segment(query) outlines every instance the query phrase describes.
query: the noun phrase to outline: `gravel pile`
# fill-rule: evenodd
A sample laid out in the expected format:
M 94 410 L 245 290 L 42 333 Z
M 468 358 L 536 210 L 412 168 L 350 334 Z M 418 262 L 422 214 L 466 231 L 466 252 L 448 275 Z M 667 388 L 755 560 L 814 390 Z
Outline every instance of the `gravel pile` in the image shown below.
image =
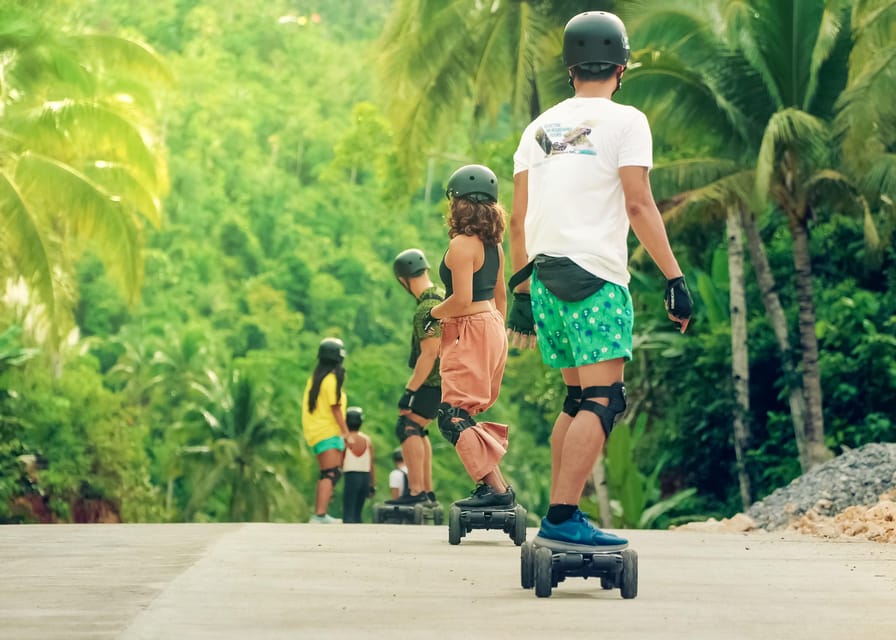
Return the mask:
M 785 528 L 794 520 L 810 512 L 819 516 L 834 516 L 853 506 L 862 505 L 874 505 L 882 494 L 896 489 L 896 443 L 873 443 L 846 452 L 802 475 L 786 486 L 775 491 L 763 500 L 752 505 L 746 513 L 759 527 L 768 530 Z

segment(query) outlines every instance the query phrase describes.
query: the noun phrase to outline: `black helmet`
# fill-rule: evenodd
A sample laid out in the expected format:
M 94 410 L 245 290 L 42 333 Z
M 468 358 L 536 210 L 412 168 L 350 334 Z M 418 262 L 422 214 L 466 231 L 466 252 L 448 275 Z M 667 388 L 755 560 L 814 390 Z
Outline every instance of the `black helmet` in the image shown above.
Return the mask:
M 404 460 L 403 453 L 401 448 L 396 448 L 392 453 L 392 458 L 393 462 L 403 461 Z
M 488 167 L 476 164 L 463 166 L 454 172 L 449 179 L 446 194 L 446 198 L 464 198 L 476 202 L 496 202 L 498 198 L 498 186 L 497 177 Z
M 346 352 L 343 342 L 337 338 L 325 338 L 320 343 L 318 351 L 318 358 L 321 362 L 325 362 L 337 364 L 341 364 L 345 358 Z
M 574 16 L 565 26 L 563 48 L 563 59 L 567 68 L 589 63 L 599 63 L 623 66 L 627 65 L 630 55 L 630 48 L 624 24 L 615 14 L 601 11 L 589 11 Z
M 346 423 L 349 428 L 356 427 L 360 427 L 363 421 L 363 411 L 361 407 L 353 406 L 346 409 Z
M 422 275 L 430 266 L 421 250 L 412 248 L 403 251 L 394 258 L 393 268 L 396 278 L 408 278 Z

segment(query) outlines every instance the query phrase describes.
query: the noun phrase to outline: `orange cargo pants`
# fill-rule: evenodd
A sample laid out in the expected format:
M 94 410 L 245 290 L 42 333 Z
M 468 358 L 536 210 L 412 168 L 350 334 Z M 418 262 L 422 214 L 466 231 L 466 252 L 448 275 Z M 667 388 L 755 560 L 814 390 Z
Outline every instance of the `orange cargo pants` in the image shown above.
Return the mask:
M 474 416 L 491 407 L 498 397 L 507 357 L 507 340 L 503 317 L 497 310 L 442 320 L 440 371 L 442 382 L 442 402 L 462 409 Z M 506 425 L 490 422 L 480 422 L 461 433 L 455 446 L 462 463 L 473 480 L 478 482 L 495 468 L 506 453 L 508 430 Z

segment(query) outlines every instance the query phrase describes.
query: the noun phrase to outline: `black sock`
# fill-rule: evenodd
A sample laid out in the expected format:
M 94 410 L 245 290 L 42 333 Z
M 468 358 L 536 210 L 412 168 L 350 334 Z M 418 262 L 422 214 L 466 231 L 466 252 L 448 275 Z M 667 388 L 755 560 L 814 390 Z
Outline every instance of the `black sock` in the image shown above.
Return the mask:
M 570 519 L 577 509 L 577 505 L 559 504 L 550 505 L 546 518 L 549 522 L 556 525 Z

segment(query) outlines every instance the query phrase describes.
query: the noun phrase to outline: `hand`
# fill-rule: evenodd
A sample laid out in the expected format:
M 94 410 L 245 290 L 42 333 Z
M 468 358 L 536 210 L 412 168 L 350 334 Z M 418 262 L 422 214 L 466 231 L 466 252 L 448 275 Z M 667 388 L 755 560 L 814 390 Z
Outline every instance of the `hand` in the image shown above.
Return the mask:
M 680 325 L 680 332 L 684 333 L 687 329 L 692 312 L 693 302 L 683 275 L 679 277 L 667 280 L 664 298 L 664 305 L 669 318 L 675 323 Z
M 428 335 L 434 335 L 436 326 L 440 323 L 439 319 L 434 318 L 431 313 L 431 309 L 427 309 L 423 317 L 423 328 L 424 332 Z
M 537 343 L 535 333 L 534 321 L 531 304 L 531 295 L 527 292 L 514 292 L 513 300 L 507 322 L 508 330 L 508 337 L 511 346 L 522 348 L 534 348 Z
M 400 410 L 410 410 L 412 405 L 415 392 L 408 388 L 406 388 L 403 394 L 399 400 L 397 405 Z
M 368 493 L 368 497 L 372 498 L 373 497 L 375 496 L 376 491 L 375 486 L 371 484 L 372 485 L 369 485 Z

